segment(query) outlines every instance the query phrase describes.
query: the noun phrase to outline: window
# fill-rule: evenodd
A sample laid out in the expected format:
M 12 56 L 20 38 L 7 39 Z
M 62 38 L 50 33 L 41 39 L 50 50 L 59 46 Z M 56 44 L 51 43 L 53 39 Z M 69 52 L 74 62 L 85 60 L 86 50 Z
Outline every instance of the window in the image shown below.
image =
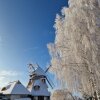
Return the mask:
M 44 100 L 50 100 L 50 97 L 46 96 L 48 97 L 44 97 Z
M 34 97 L 34 100 L 38 100 L 38 97 Z
M 1 91 L 4 91 L 10 88 L 11 86 L 12 85 L 7 85 L 9 86 L 3 87 Z
M 3 87 L 1 91 L 5 91 L 6 89 L 6 87 Z
M 45 83 L 45 79 L 43 79 L 45 78 L 41 79 L 42 82 Z
M 34 86 L 34 90 L 36 91 L 40 89 L 40 86 L 36 85 L 38 86 Z
M 44 100 L 44 96 L 40 96 L 39 95 L 38 100 Z

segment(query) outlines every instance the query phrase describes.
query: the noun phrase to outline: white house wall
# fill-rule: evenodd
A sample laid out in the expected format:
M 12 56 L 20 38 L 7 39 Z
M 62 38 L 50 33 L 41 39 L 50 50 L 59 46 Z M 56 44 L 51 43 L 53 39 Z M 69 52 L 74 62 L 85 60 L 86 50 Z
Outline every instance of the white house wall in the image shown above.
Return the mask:
M 17 100 L 32 100 L 29 98 L 21 98 L 19 99 L 14 99 Z
M 19 95 L 11 95 L 10 99 L 12 100 L 19 99 L 20 99 L 21 96 Z

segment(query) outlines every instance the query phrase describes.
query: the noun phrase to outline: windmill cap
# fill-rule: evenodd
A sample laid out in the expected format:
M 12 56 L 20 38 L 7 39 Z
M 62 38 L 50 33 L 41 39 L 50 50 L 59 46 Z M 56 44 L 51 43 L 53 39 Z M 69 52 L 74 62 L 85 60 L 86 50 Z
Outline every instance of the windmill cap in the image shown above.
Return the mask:
M 41 75 L 46 76 L 45 72 L 42 68 L 38 67 L 33 73 L 37 75 Z

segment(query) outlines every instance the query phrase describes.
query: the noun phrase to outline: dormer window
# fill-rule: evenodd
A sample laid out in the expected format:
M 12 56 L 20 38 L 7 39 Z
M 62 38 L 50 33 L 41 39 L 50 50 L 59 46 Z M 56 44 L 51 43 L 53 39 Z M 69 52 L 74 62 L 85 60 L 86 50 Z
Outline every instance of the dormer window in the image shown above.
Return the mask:
M 12 86 L 10 85 L 7 86 L 2 88 L 1 91 L 4 91 L 10 88 Z
M 3 91 L 7 90 L 6 87 L 3 87 L 1 91 Z
M 36 85 L 35 87 L 34 85 L 34 90 L 37 91 L 40 89 L 40 86 Z
M 40 80 L 44 83 L 46 83 L 45 78 L 43 78 Z

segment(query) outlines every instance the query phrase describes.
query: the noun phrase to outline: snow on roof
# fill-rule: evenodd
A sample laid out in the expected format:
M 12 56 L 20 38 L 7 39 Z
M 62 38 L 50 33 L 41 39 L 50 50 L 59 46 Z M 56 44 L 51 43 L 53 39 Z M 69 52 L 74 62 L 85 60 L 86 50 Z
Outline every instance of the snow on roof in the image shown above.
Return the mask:
M 10 82 L 7 86 L 2 88 L 0 92 L 0 93 L 7 94 L 23 94 L 27 95 L 31 93 L 24 87 L 20 81 L 13 81 L 15 82 Z

